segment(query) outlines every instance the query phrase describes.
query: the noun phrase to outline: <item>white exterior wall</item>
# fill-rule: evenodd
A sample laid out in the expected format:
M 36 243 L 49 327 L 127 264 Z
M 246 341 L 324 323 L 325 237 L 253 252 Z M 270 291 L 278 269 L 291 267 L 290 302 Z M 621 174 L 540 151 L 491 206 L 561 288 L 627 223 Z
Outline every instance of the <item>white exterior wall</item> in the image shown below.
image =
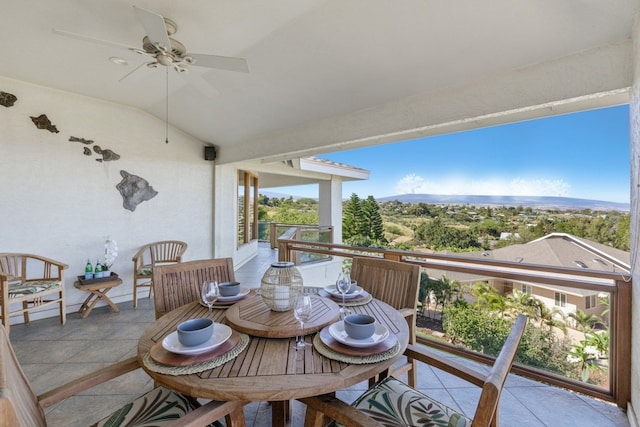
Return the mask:
M 319 225 L 324 226 L 333 224 L 333 243 L 342 243 L 342 179 L 334 174 L 329 181 L 320 181 L 319 186 Z
M 93 262 L 104 255 L 103 243 L 107 235 L 118 242 L 119 252 L 113 268 L 125 282 L 108 294 L 117 302 L 132 300 L 132 256 L 142 244 L 158 240 L 177 239 L 188 243 L 185 260 L 213 257 L 213 224 L 214 162 L 204 160 L 203 142 L 170 128 L 169 144 L 165 144 L 165 125 L 163 121 L 138 110 L 90 98 L 0 77 L 0 90 L 14 94 L 18 99 L 13 108 L 0 107 L 0 252 L 21 252 L 34 253 L 62 261 L 70 266 L 65 272 L 66 302 L 69 314 L 75 312 L 86 295 L 73 287 L 75 277 L 83 273 L 87 257 Z M 121 181 L 120 170 L 145 178 L 158 193 L 153 199 L 140 203 L 133 212 L 123 208 L 123 200 L 115 186 Z M 117 161 L 98 163 L 94 152 L 91 157 L 83 155 L 84 144 L 69 141 L 70 136 L 92 139 L 95 145 L 112 150 L 121 156 Z M 29 117 L 46 113 L 60 133 L 37 129 Z M 58 315 L 55 308 L 33 315 L 33 319 Z M 12 323 L 22 323 L 22 316 L 12 317 Z M 217 225 L 226 222 L 226 215 Z M 235 184 L 223 187 L 235 189 Z M 228 226 L 219 230 L 236 229 Z

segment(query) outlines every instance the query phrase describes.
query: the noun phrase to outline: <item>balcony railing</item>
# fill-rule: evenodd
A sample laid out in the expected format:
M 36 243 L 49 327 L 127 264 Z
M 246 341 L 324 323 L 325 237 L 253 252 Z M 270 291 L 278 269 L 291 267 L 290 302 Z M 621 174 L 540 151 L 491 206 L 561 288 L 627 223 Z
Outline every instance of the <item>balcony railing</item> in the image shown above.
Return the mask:
M 356 247 L 338 244 L 304 241 L 291 237 L 296 233 L 292 231 L 278 240 L 279 260 L 298 262 L 304 254 L 318 254 L 333 258 L 341 257 L 347 260 L 355 256 L 380 257 L 418 265 L 432 277 L 438 278 L 442 275 L 453 275 L 460 278 L 491 283 L 520 283 L 540 289 L 542 295 L 545 291 L 570 296 L 554 301 L 553 297 L 547 298 L 550 304 L 562 309 L 564 303 L 570 308 L 575 301 L 585 300 L 580 295 L 597 293 L 608 296 L 609 305 L 606 320 L 609 330 L 608 358 L 601 360 L 598 369 L 607 373 L 596 381 L 581 381 L 579 373 L 572 378 L 541 366 L 536 367 L 514 364 L 513 372 L 529 378 L 579 392 L 615 403 L 624 409 L 630 398 L 631 368 L 631 277 L 626 274 L 482 259 L 459 255 L 428 254 L 418 252 Z M 493 363 L 494 358 L 445 341 L 419 336 L 418 341 L 445 351 L 487 364 Z M 580 331 L 572 329 L 570 335 L 561 339 L 573 342 L 573 349 L 580 340 Z

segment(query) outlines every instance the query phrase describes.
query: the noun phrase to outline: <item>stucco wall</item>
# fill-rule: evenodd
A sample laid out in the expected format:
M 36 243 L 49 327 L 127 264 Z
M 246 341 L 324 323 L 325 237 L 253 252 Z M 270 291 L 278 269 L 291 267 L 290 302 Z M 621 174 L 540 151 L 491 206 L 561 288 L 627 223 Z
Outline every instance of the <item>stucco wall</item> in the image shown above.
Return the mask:
M 93 262 L 104 255 L 103 245 L 106 235 L 118 242 L 119 253 L 113 268 L 124 280 L 124 284 L 109 293 L 116 302 L 131 299 L 132 256 L 141 244 L 157 240 L 176 239 L 187 241 L 189 247 L 184 257 L 188 260 L 213 257 L 214 162 L 203 160 L 203 142 L 170 128 L 169 144 L 165 144 L 165 125 L 163 121 L 136 109 L 0 77 L 0 90 L 14 94 L 18 99 L 12 108 L 0 107 L 0 252 L 23 252 L 36 253 L 67 263 L 70 267 L 65 271 L 68 313 L 74 313 L 86 295 L 73 287 L 74 278 L 83 272 L 87 257 Z M 145 178 L 158 193 L 155 197 L 138 205 L 134 212 L 123 208 L 123 200 L 115 185 L 121 181 L 120 170 Z M 70 136 L 92 139 L 95 145 L 110 149 L 121 156 L 117 161 L 99 163 L 94 152 L 90 157 L 83 154 L 84 144 L 69 141 Z M 30 117 L 46 113 L 60 133 L 54 133 L 36 128 Z M 52 309 L 32 318 L 56 315 L 57 311 Z M 22 322 L 22 317 L 15 317 L 11 323 Z

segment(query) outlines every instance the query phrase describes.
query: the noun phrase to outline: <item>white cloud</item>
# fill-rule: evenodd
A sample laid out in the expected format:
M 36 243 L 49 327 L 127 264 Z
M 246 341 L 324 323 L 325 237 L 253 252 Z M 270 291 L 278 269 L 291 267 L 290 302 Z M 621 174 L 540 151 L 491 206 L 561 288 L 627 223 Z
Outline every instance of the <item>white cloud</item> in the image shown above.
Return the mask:
M 484 179 L 452 178 L 448 178 L 437 181 L 431 181 L 415 174 L 408 174 L 396 183 L 396 194 L 439 194 L 462 195 L 508 195 L 531 196 L 557 196 L 561 197 L 570 196 L 571 185 L 562 179 L 532 179 L 516 178 L 509 180 L 500 178 Z

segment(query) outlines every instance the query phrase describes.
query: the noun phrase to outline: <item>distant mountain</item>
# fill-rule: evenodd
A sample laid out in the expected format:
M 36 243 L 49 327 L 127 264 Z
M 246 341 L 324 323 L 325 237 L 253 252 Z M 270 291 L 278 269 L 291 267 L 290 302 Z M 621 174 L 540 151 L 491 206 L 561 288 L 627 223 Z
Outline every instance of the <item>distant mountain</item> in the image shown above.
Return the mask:
M 426 194 L 405 194 L 375 199 L 379 202 L 399 201 L 405 203 L 416 203 L 458 205 L 487 206 L 519 206 L 535 208 L 557 209 L 564 210 L 581 210 L 585 209 L 600 210 L 606 211 L 611 210 L 626 212 L 630 212 L 630 204 L 605 201 L 560 197 L 507 196 L 450 195 Z

